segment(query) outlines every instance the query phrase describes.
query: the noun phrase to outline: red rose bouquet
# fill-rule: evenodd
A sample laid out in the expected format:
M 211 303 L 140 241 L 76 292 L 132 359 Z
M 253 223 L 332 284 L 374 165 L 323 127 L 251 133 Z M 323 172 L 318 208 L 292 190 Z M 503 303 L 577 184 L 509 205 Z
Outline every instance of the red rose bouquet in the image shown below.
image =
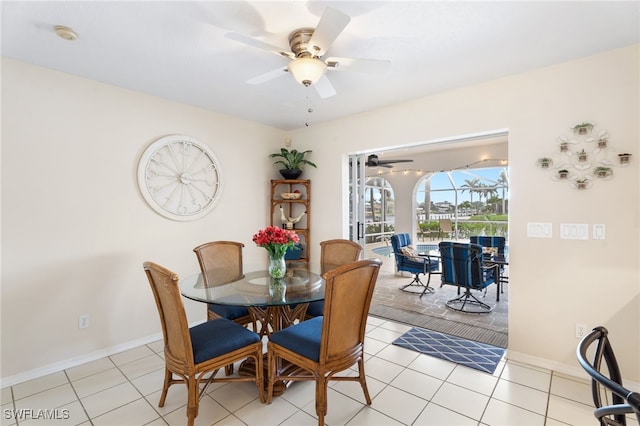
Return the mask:
M 293 231 L 286 230 L 275 226 L 268 226 L 268 227 L 254 235 L 252 239 L 257 245 L 265 248 L 272 257 L 283 257 L 288 249 L 294 247 L 299 241 L 299 236 Z

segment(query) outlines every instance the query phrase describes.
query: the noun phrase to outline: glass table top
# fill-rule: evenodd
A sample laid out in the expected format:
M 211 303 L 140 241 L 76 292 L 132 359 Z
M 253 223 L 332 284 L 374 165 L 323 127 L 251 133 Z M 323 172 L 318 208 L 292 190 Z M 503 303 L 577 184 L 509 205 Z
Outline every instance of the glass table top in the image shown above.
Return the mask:
M 287 264 L 286 276 L 282 279 L 274 279 L 269 276 L 265 265 L 255 266 L 245 266 L 243 276 L 236 280 L 220 285 L 207 287 L 201 273 L 192 275 L 180 280 L 179 284 L 182 295 L 195 301 L 237 306 L 272 306 L 296 304 L 324 300 L 325 282 L 320 275 L 320 267 L 301 263 Z

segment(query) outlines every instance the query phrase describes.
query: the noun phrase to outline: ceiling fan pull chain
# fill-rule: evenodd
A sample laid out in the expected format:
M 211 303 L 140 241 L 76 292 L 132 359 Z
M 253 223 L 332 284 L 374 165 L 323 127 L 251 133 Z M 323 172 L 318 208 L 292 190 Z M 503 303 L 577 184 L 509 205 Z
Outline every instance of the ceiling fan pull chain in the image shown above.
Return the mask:
M 309 115 L 313 113 L 313 107 L 312 107 L 309 95 L 309 90 L 311 90 L 309 86 L 308 85 L 305 89 L 306 93 L 305 97 L 306 99 L 307 108 L 306 111 Z M 309 120 L 306 120 L 305 122 L 305 126 L 308 127 L 310 126 Z

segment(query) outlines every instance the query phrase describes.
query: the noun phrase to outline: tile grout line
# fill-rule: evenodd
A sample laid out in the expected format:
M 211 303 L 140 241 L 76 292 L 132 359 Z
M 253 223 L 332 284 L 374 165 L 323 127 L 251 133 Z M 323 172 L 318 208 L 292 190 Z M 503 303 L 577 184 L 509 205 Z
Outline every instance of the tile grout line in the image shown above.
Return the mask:
M 64 373 L 76 397 L 78 402 L 82 408 L 88 420 L 90 425 L 93 426 L 93 421 L 82 401 L 78 394 L 76 389 L 68 374 L 67 370 L 63 370 Z

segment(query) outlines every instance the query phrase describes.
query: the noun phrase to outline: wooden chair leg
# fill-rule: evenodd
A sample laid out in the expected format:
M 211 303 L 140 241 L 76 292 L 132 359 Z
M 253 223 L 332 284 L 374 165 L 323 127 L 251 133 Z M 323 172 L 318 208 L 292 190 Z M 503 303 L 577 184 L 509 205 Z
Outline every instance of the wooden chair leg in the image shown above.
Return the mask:
M 315 403 L 316 409 L 316 413 L 318 416 L 318 426 L 324 426 L 324 419 L 327 412 L 327 392 L 328 380 L 323 374 L 316 377 L 316 399 Z
M 188 400 L 187 403 L 187 416 L 188 420 L 187 425 L 189 426 L 193 426 L 198 413 L 199 394 L 198 389 L 198 381 L 193 377 L 187 377 Z
M 163 387 L 159 403 L 159 407 L 163 407 L 165 403 L 166 398 L 169 386 L 171 385 L 172 377 L 172 373 L 168 370 L 170 369 L 165 368 L 165 375 L 164 380 Z
M 256 377 L 255 381 L 258 388 L 261 403 L 266 403 L 266 399 L 264 385 L 264 368 L 262 351 L 261 349 L 256 351 L 255 355 Z
M 364 370 L 364 360 L 360 359 L 358 362 L 359 381 L 363 390 L 363 391 L 367 405 L 371 405 L 372 402 L 370 396 L 366 382 L 366 378 Z

